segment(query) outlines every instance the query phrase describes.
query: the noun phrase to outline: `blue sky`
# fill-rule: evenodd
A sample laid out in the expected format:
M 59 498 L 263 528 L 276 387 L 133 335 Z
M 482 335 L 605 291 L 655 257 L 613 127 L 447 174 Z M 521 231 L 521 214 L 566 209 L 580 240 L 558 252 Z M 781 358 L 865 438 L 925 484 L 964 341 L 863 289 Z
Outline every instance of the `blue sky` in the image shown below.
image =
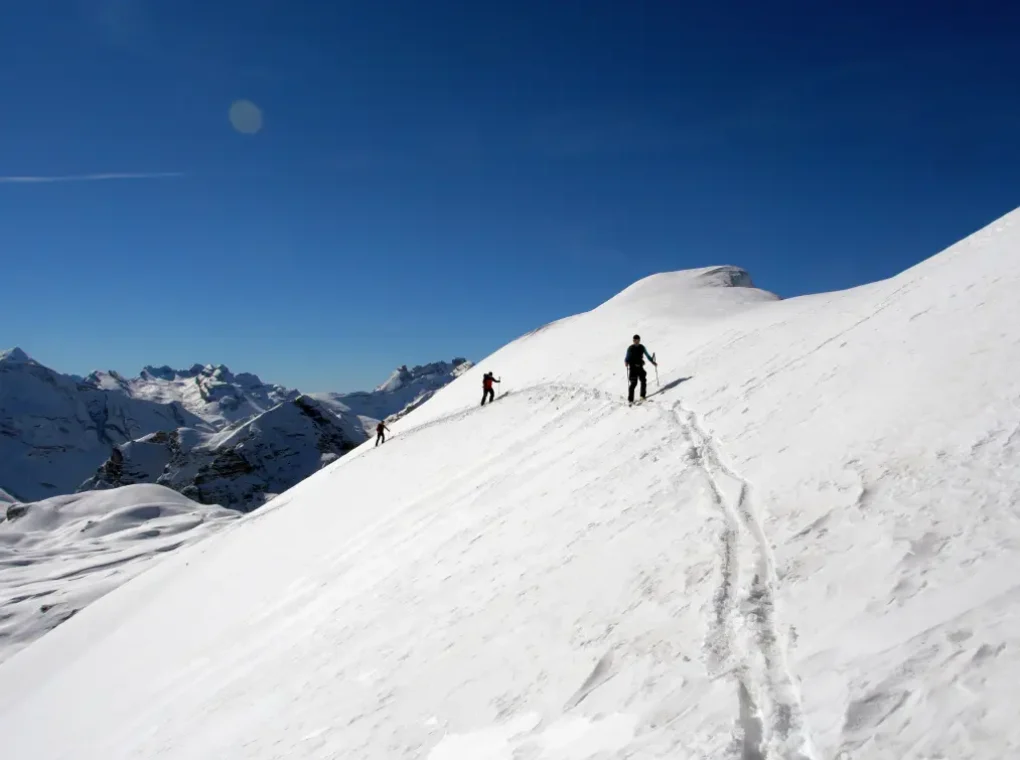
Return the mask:
M 896 274 L 1020 205 L 1020 9 L 1007 2 L 610 2 L 326 2 L 303 0 L 13 0 L 0 11 L 0 274 L 4 304 L 0 347 L 20 346 L 45 364 L 69 373 L 107 367 L 132 375 L 145 364 L 223 363 L 302 390 L 352 390 L 379 384 L 394 366 L 462 355 L 477 359 L 542 323 L 593 307 L 642 276 L 659 271 L 722 264 L 745 266 L 759 285 L 785 297 L 852 286 Z M 231 126 L 228 109 L 241 98 L 261 108 L 261 131 L 242 135 Z

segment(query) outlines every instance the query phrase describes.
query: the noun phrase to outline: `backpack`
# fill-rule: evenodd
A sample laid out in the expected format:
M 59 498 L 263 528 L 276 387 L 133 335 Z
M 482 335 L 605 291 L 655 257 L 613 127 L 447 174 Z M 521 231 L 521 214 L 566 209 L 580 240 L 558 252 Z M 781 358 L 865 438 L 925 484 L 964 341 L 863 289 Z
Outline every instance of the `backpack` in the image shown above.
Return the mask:
M 644 362 L 644 346 L 641 344 L 632 345 L 628 347 L 626 355 L 627 362 L 632 366 L 643 366 Z

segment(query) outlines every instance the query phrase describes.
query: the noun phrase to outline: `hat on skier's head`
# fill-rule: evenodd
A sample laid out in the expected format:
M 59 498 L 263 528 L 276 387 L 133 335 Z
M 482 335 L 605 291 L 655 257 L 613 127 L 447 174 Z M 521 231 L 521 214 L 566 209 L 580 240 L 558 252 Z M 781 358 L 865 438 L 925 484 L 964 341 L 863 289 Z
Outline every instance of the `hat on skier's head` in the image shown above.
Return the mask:
M 636 334 L 633 336 L 633 340 L 636 342 L 640 341 L 640 336 Z

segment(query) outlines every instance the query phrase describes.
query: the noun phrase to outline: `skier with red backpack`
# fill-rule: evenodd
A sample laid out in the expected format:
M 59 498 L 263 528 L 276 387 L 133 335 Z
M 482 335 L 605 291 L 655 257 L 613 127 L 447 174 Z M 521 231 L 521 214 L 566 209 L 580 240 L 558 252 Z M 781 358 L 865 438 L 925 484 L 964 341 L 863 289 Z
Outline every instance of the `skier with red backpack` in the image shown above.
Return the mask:
M 491 372 L 486 372 L 483 376 L 483 395 L 481 405 L 484 406 L 487 399 L 491 402 L 495 400 L 495 395 L 493 387 L 493 383 L 499 383 L 500 380 L 495 379 Z

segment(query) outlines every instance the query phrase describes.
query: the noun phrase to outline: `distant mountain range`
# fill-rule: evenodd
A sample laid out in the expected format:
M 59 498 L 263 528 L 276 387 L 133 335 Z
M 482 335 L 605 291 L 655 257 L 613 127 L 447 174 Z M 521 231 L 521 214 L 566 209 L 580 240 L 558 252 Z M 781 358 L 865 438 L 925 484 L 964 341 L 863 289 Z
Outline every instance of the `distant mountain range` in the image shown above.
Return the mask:
M 473 365 L 464 359 L 399 369 L 373 392 L 309 394 L 264 382 L 255 374 L 233 373 L 223 365 L 195 365 L 185 370 L 147 366 L 137 378 L 127 378 L 113 371 L 96 371 L 83 378 L 56 372 L 16 349 L 0 352 L 0 490 L 16 501 L 34 501 L 77 491 L 153 482 L 167 486 L 202 504 L 216 504 L 244 511 L 253 509 L 362 443 L 378 420 L 397 416 L 418 405 Z
M 177 402 L 196 415 L 218 428 L 247 419 L 267 411 L 278 404 L 296 399 L 301 392 L 277 385 L 263 383 L 257 375 L 249 373 L 233 373 L 223 365 L 197 365 L 185 370 L 176 370 L 166 366 L 159 367 L 145 366 L 138 378 L 125 378 L 113 371 L 96 371 L 84 378 L 84 382 L 102 390 L 117 392 L 132 398 L 166 404 Z
M 451 362 L 439 362 L 411 367 L 401 366 L 382 384 L 371 392 L 335 393 L 313 393 L 309 395 L 327 405 L 336 412 L 353 414 L 373 421 L 401 416 L 412 408 L 416 408 L 433 396 L 436 392 L 471 368 L 474 364 L 463 358 L 456 358 Z

